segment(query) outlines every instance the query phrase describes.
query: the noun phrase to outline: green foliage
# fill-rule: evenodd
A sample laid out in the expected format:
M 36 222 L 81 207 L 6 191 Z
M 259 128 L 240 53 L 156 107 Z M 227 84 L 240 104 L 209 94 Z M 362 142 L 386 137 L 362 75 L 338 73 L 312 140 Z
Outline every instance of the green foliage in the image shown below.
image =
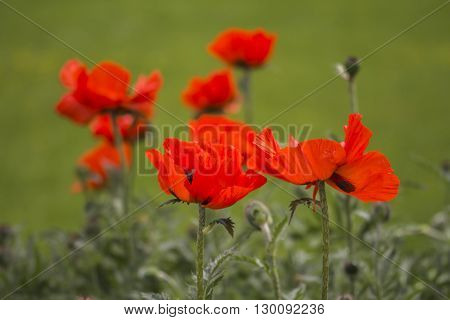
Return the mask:
M 4 297 L 31 279 L 36 278 L 6 298 L 17 299 L 41 298 L 46 299 L 108 298 L 127 299 L 183 299 L 192 297 L 189 291 L 189 280 L 194 270 L 193 234 L 187 233 L 174 236 L 177 225 L 168 223 L 176 213 L 176 206 L 149 211 L 139 212 L 123 225 L 119 225 L 90 243 L 89 240 L 110 224 L 109 210 L 101 204 L 91 203 L 87 208 L 86 226 L 78 233 L 53 231 L 24 240 L 16 228 L 2 227 L 0 239 L 0 294 Z M 448 207 L 434 215 L 428 224 L 394 225 L 377 209 L 359 208 L 358 214 L 354 214 L 354 246 L 353 269 L 348 267 L 346 233 L 332 224 L 330 298 L 350 298 L 350 276 L 355 278 L 354 299 L 441 299 L 448 295 L 450 276 L 449 254 L 450 232 Z M 320 272 L 321 248 L 318 215 L 314 215 L 312 220 L 295 217 L 289 227 L 287 215 L 282 218 L 277 214 L 271 229 L 272 238 L 269 243 L 262 232 L 255 232 L 239 226 L 240 233 L 235 241 L 222 241 L 226 230 L 218 229 L 208 235 L 206 257 L 216 256 L 205 268 L 206 298 L 235 299 L 269 299 L 273 297 L 270 275 L 270 266 L 266 260 L 267 249 L 277 245 L 277 264 L 283 296 L 288 299 L 312 299 L 320 297 Z M 43 274 L 39 273 L 54 263 L 59 263 Z M 331 217 L 332 222 L 340 212 L 335 212 Z M 58 262 L 69 254 L 62 262 Z

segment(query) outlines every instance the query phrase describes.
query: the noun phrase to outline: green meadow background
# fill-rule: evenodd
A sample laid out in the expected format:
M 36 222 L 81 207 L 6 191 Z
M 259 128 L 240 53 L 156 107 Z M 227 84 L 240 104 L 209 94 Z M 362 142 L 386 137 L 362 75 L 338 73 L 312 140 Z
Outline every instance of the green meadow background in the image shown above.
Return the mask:
M 349 55 L 364 56 L 444 2 L 440 0 L 414 1 L 408 0 L 382 1 L 260 1 L 188 1 L 100 0 L 54 1 L 4 0 L 9 4 L 78 51 L 94 61 L 115 60 L 130 69 L 134 76 L 156 69 L 161 70 L 165 82 L 157 103 L 186 122 L 192 114 L 180 102 L 180 93 L 191 76 L 205 74 L 223 65 L 208 54 L 205 46 L 219 32 L 226 28 L 236 26 L 246 28 L 263 27 L 279 35 L 271 64 L 254 74 L 252 93 L 257 123 L 263 123 L 334 76 L 334 64 Z M 67 59 L 76 57 L 90 65 L 86 60 L 5 6 L 0 0 L 0 223 L 20 224 L 29 233 L 54 227 L 75 231 L 83 222 L 83 197 L 70 192 L 74 176 L 74 164 L 81 153 L 96 143 L 87 130 L 57 116 L 53 107 L 64 91 L 58 80 L 59 69 Z M 375 132 L 369 149 L 381 149 L 390 159 L 402 182 L 401 193 L 393 203 L 393 219 L 399 222 L 426 221 L 444 205 L 444 184 L 414 159 L 420 158 L 437 166 L 450 157 L 449 146 L 450 6 L 448 6 L 363 62 L 358 79 L 358 92 L 361 112 L 365 123 Z M 319 137 L 331 132 L 341 134 L 348 112 L 348 100 L 345 81 L 338 79 L 272 122 L 279 125 L 298 124 L 312 124 L 312 137 Z M 285 212 L 291 196 L 267 186 L 232 209 L 237 217 L 242 215 L 242 206 L 252 197 L 263 199 Z M 159 190 L 155 176 L 142 176 L 137 179 L 137 192 L 145 198 L 157 196 Z M 154 125 L 159 126 L 181 124 L 162 109 L 155 111 Z M 180 218 L 188 220 L 192 207 L 180 208 Z M 168 199 L 163 194 L 154 203 Z M 309 210 L 303 210 L 297 215 L 307 215 Z M 289 191 L 293 187 L 280 182 Z

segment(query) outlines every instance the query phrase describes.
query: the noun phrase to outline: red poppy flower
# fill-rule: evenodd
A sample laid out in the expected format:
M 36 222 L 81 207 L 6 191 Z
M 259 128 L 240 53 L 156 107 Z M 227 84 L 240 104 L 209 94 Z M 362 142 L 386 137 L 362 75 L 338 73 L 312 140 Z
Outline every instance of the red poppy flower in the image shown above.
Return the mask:
M 137 82 L 134 96 L 128 97 L 127 93 L 130 85 L 130 73 L 120 65 L 112 62 L 103 62 L 97 65 L 90 71 L 81 63 L 77 60 L 69 60 L 62 68 L 60 74 L 60 80 L 70 91 L 62 97 L 56 108 L 57 112 L 67 117 L 80 124 L 86 124 L 99 112 L 110 109 L 121 108 L 130 110 L 140 112 L 147 117 L 151 115 L 152 104 L 157 92 L 161 85 L 161 77 L 158 71 L 153 73 L 147 78 L 142 76 Z
M 274 138 L 270 129 L 266 129 L 254 140 L 257 147 L 256 156 L 250 167 L 255 168 L 291 183 L 312 185 L 320 180 L 325 181 L 338 191 L 351 195 L 363 201 L 390 201 L 398 194 L 399 180 L 394 173 L 387 158 L 381 153 L 375 151 L 364 153 L 372 134 L 361 122 L 361 114 L 350 114 L 348 124 L 345 128 L 345 141 L 341 144 L 331 140 L 323 139 L 308 140 L 300 143 L 292 139 L 288 147 L 280 148 Z
M 165 139 L 164 146 L 165 153 L 161 154 L 158 150 L 154 149 L 147 151 L 147 157 L 158 170 L 158 181 L 163 191 L 174 196 L 181 201 L 192 203 L 198 203 L 207 208 L 219 209 L 231 206 L 249 193 L 265 184 L 266 179 L 252 170 L 242 171 L 242 158 L 240 152 L 230 145 L 218 144 L 200 144 L 196 142 L 185 142 L 173 138 Z
M 252 156 L 254 148 L 253 140 L 256 138 L 256 132 L 249 126 L 242 122 L 232 120 L 224 116 L 214 115 L 206 115 L 206 114 L 199 117 L 198 119 L 190 121 L 189 125 L 190 131 L 190 136 L 192 141 L 197 141 L 201 144 L 210 143 L 215 143 L 231 145 L 240 151 L 245 161 Z
M 267 32 L 262 29 L 257 29 L 252 31 L 240 29 L 229 29 L 220 34 L 208 47 L 210 53 L 216 56 L 226 63 L 243 67 L 258 67 L 264 64 L 270 56 L 276 39 L 275 35 Z
M 213 72 L 207 78 L 194 77 L 189 83 L 187 88 L 183 91 L 182 96 L 183 101 L 194 109 L 200 112 L 207 110 L 222 110 L 230 105 L 235 99 L 237 95 L 232 75 L 229 70 L 220 70 L 222 71 Z
M 139 138 L 146 131 L 148 124 L 136 117 L 130 114 L 124 114 L 118 116 L 116 121 L 117 121 L 118 128 L 123 140 L 131 142 Z M 111 115 L 107 114 L 100 114 L 94 118 L 91 122 L 89 126 L 91 131 L 94 136 L 102 137 L 108 140 L 112 144 L 114 144 L 114 132 L 112 124 L 112 119 Z
M 140 76 L 137 81 L 134 88 L 134 93 L 129 99 L 126 105 L 127 109 L 137 112 L 141 115 L 146 119 L 150 119 L 153 115 L 153 107 L 159 91 L 162 86 L 163 82 L 162 76 L 159 71 L 154 71 L 147 76 Z
M 93 189 L 99 189 L 104 187 L 108 180 L 109 174 L 112 170 L 119 170 L 121 164 L 120 155 L 117 149 L 109 143 L 105 141 L 96 147 L 90 150 L 81 156 L 78 162 L 79 166 L 86 169 L 88 173 L 88 176 L 86 182 L 86 187 Z M 131 152 L 131 147 L 127 143 L 123 144 L 126 163 L 128 167 L 131 162 L 132 153 Z M 82 186 L 81 183 L 76 183 L 74 187 L 74 191 L 80 191 Z

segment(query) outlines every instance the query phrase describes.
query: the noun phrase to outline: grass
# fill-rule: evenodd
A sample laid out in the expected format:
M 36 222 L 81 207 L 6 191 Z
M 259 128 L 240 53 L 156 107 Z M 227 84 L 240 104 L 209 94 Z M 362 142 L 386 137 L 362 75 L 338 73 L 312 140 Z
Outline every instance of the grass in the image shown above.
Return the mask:
M 300 1 L 205 1 L 47 1 L 6 1 L 94 61 L 113 59 L 127 66 L 135 75 L 157 68 L 163 73 L 165 84 L 158 100 L 159 104 L 185 122 L 191 114 L 180 102 L 180 92 L 191 77 L 223 66 L 206 53 L 205 46 L 219 31 L 231 26 L 250 28 L 263 27 L 278 34 L 278 43 L 270 66 L 254 75 L 254 104 L 257 123 L 268 121 L 276 114 L 335 75 L 332 66 L 350 54 L 363 56 L 441 4 L 444 0 L 411 3 L 407 0 L 368 2 L 348 0 L 336 2 Z M 28 231 L 36 231 L 51 227 L 58 227 L 71 230 L 77 229 L 82 221 L 83 198 L 70 192 L 75 161 L 85 149 L 95 144 L 88 132 L 58 117 L 52 110 L 63 91 L 56 77 L 63 62 L 78 55 L 1 4 L 0 5 L 0 102 L 1 106 L 0 127 L 0 223 L 19 223 Z M 443 204 L 444 189 L 431 174 L 417 165 L 411 158 L 414 154 L 437 164 L 449 157 L 448 120 L 450 115 L 448 81 L 450 66 L 448 31 L 450 24 L 450 6 L 442 10 L 364 62 L 358 81 L 360 108 L 366 124 L 375 132 L 370 148 L 382 150 L 390 159 L 402 182 L 401 195 L 393 202 L 395 218 L 399 221 L 424 221 Z M 309 123 L 313 125 L 312 136 L 322 136 L 331 130 L 340 134 L 348 112 L 345 82 L 338 79 L 273 122 L 281 125 Z M 154 197 L 159 191 L 155 177 L 138 177 L 138 189 L 148 197 Z M 178 124 L 178 120 L 161 110 L 157 110 L 154 125 Z M 277 190 L 267 199 L 282 199 L 287 204 L 290 197 Z M 270 192 L 263 189 L 255 196 L 263 198 Z M 241 204 L 233 210 L 240 215 Z

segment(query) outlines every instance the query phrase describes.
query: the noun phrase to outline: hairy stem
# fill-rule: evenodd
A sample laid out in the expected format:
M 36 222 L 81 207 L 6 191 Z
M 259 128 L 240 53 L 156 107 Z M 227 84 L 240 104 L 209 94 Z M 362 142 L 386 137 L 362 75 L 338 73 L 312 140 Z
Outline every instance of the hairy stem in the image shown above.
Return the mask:
M 328 298 L 329 267 L 329 223 L 328 208 L 326 196 L 325 185 L 323 181 L 319 181 L 318 184 L 320 203 L 322 214 L 322 238 L 323 250 L 322 273 L 322 300 L 327 300 Z
M 248 67 L 243 70 L 242 78 L 241 78 L 239 83 L 241 91 L 243 95 L 243 106 L 245 114 L 245 121 L 248 123 L 252 123 L 253 119 L 252 105 L 250 93 L 250 89 L 251 71 Z
M 272 242 L 268 245 L 268 247 L 267 258 L 269 266 L 269 275 L 271 279 L 275 297 L 276 301 L 281 299 L 281 292 L 280 283 L 277 265 L 276 262 L 276 244 Z
M 376 234 L 374 246 L 375 250 L 374 251 L 374 268 L 375 288 L 375 293 L 378 300 L 382 300 L 382 289 L 380 283 L 380 279 L 379 260 L 379 256 L 377 253 L 379 250 L 379 245 L 381 237 L 381 227 L 379 222 L 377 222 L 376 225 Z
M 353 264 L 353 246 L 352 227 L 353 229 L 352 217 L 351 202 L 350 204 L 351 199 L 349 195 L 345 195 L 344 204 L 344 208 L 346 220 L 346 228 L 347 230 L 346 235 L 347 239 L 348 255 L 348 261 Z M 355 279 L 353 276 L 349 276 L 350 286 L 350 291 L 353 297 L 355 294 Z
M 350 100 L 350 109 L 352 113 L 354 113 L 358 112 L 358 103 L 356 93 L 356 84 L 353 78 L 349 80 L 348 81 L 348 89 Z
M 120 160 L 120 176 L 122 187 L 121 185 L 122 210 L 122 214 L 125 215 L 128 210 L 128 185 L 127 176 L 128 178 L 127 170 L 126 159 L 122 136 L 119 129 L 118 120 L 118 114 L 113 110 L 111 113 L 111 117 L 114 139 L 114 143 L 115 147 L 119 154 Z
M 197 300 L 204 300 L 204 281 L 203 277 L 204 263 L 204 235 L 203 230 L 205 226 L 206 219 L 205 208 L 199 204 L 198 226 L 197 235 L 197 241 L 196 245 L 197 249 L 197 257 L 196 261 L 197 275 Z

